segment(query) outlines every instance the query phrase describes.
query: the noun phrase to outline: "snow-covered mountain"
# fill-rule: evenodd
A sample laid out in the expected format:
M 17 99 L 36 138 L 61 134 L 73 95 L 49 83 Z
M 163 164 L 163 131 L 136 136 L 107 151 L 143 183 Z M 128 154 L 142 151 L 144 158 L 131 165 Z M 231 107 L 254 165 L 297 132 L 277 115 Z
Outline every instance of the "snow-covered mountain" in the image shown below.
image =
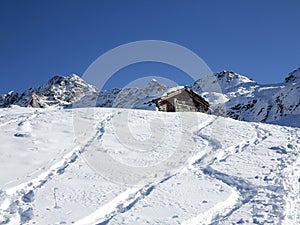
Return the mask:
M 299 77 L 300 72 L 300 68 L 291 73 L 286 77 L 284 82 L 272 85 L 260 85 L 247 77 L 228 71 L 224 71 L 220 73 L 214 74 L 214 80 L 210 77 L 203 78 L 195 82 L 195 83 L 192 87 L 212 104 L 214 109 L 219 110 L 221 109 L 223 114 L 232 118 L 245 121 L 265 122 L 269 122 L 281 124 L 299 126 L 300 122 L 300 81 Z M 211 86 L 213 86 L 213 82 L 218 82 L 220 89 L 209 91 Z
M 67 106 L 81 99 L 86 96 L 96 95 L 98 91 L 94 86 L 88 84 L 84 81 L 78 76 L 74 74 L 65 77 L 63 76 L 55 76 L 49 80 L 46 84 L 36 88 L 30 88 L 25 91 L 21 94 L 12 91 L 7 94 L 0 96 L 0 106 L 5 107 L 12 105 L 18 105 L 24 107 L 43 108 L 51 106 Z
M 96 105 L 99 107 L 108 107 L 123 108 L 146 109 L 151 110 L 155 110 L 155 105 L 147 103 L 159 95 L 163 93 L 167 90 L 166 86 L 153 79 L 148 84 L 145 88 L 129 88 L 106 90 L 101 90 L 99 93 L 97 103 Z
M 223 71 L 208 77 L 201 78 L 189 87 L 207 99 L 211 106 L 212 110 L 211 114 L 227 116 L 237 120 L 274 123 L 286 125 L 299 126 L 300 122 L 300 68 L 290 73 L 286 78 L 284 82 L 272 85 L 260 85 L 245 76 L 229 71 Z M 88 84 L 78 76 L 71 75 L 66 77 L 58 76 L 53 77 L 47 84 L 37 88 L 31 88 L 20 94 L 13 92 L 0 96 L 0 107 L 7 107 L 11 105 L 16 105 L 30 107 L 48 107 L 50 106 L 75 108 L 78 107 L 104 107 L 129 108 L 155 110 L 155 106 L 149 103 L 149 101 L 166 92 L 169 88 L 154 80 L 150 81 L 146 88 L 117 88 L 109 90 L 99 90 L 95 87 Z
M 4 108 L 13 105 L 17 105 L 23 107 L 43 108 L 50 107 L 65 107 L 69 108 L 86 107 L 105 107 L 128 108 L 155 109 L 155 107 L 144 103 L 148 102 L 158 95 L 166 91 L 167 87 L 161 84 L 155 80 L 151 80 L 145 88 L 116 88 L 109 90 L 99 90 L 95 87 L 87 83 L 77 75 L 73 74 L 68 76 L 55 76 L 49 80 L 46 84 L 36 88 L 29 88 L 21 94 L 13 91 L 3 95 L 0 95 L 0 107 Z
M 161 224 L 175 225 L 238 224 L 274 224 L 293 225 L 300 224 L 300 149 L 299 142 L 300 128 L 287 127 L 260 123 L 246 122 L 200 113 L 169 113 L 141 110 L 101 108 L 49 109 L 13 107 L 0 109 L 0 224 L 12 225 L 57 224 L 91 225 L 102 224 L 112 225 Z

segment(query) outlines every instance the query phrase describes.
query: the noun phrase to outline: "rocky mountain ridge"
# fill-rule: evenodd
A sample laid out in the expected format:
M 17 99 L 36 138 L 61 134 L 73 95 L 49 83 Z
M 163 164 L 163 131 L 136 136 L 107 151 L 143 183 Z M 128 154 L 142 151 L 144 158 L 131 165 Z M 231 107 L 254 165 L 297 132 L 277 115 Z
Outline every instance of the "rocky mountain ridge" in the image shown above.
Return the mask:
M 26 107 L 43 108 L 51 106 L 64 107 L 69 105 L 79 100 L 85 96 L 93 94 L 96 95 L 98 91 L 94 86 L 88 84 L 82 80 L 79 76 L 73 74 L 65 77 L 63 76 L 55 76 L 48 81 L 47 83 L 36 88 L 30 88 L 26 90 L 20 94 L 16 92 L 12 91 L 4 95 L 0 95 L 0 107 L 8 107 L 12 105 L 17 105 L 22 107 Z
M 231 71 L 223 71 L 220 73 L 214 75 L 220 86 L 219 90 L 208 91 L 204 92 L 201 88 L 204 84 L 206 89 L 215 81 L 204 78 L 200 79 L 192 86 L 194 90 L 206 97 L 210 103 L 213 103 L 213 108 L 220 113 L 237 120 L 260 122 L 268 122 L 280 124 L 300 126 L 300 118 L 300 69 L 300 67 L 287 75 L 284 82 L 276 84 L 261 85 L 246 77 L 235 73 Z
M 236 73 L 232 71 L 223 71 L 210 76 L 201 78 L 189 87 L 200 94 L 210 102 L 212 110 L 210 113 L 230 117 L 237 120 L 276 123 L 286 125 L 294 125 L 299 126 L 300 122 L 300 67 L 287 75 L 284 82 L 272 85 L 261 85 L 245 76 Z M 30 88 L 20 94 L 12 91 L 4 95 L 0 95 L 0 107 L 9 107 L 12 105 L 17 105 L 23 107 L 35 107 L 39 108 L 52 107 L 105 107 L 128 108 L 155 110 L 155 106 L 148 102 L 164 93 L 169 89 L 165 85 L 161 84 L 155 80 L 150 81 L 148 85 L 144 88 L 116 88 L 109 90 L 99 90 L 95 87 L 87 83 L 77 75 L 73 74 L 65 77 L 61 76 L 55 76 L 49 80 L 46 84 L 36 88 Z

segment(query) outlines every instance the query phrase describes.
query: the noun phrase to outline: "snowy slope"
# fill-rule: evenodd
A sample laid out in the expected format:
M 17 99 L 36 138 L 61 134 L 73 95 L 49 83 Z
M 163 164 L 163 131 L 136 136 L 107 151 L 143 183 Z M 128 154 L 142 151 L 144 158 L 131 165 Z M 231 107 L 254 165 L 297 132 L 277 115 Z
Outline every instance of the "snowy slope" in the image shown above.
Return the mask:
M 39 109 L 15 107 L 0 109 L 0 143 L 1 159 L 0 188 L 0 224 L 128 224 L 300 224 L 300 159 L 299 142 L 300 128 L 245 122 L 199 113 L 165 113 L 151 111 L 101 108 L 63 109 Z M 96 158 L 99 154 L 105 158 L 109 155 L 112 162 Z M 117 163 L 118 167 L 110 167 L 110 162 Z

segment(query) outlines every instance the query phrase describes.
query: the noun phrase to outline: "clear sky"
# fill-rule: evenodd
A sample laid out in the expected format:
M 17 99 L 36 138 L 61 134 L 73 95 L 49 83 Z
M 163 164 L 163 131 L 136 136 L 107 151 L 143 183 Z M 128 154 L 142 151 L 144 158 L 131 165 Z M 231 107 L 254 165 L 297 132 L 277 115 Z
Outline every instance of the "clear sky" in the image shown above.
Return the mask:
M 82 75 L 89 65 L 100 55 L 113 48 L 128 42 L 153 39 L 174 42 L 186 47 L 198 54 L 208 65 L 214 73 L 223 70 L 231 70 L 248 76 L 262 84 L 281 82 L 287 74 L 300 66 L 300 0 L 225 0 L 200 0 L 196 1 L 156 0 L 149 1 L 143 0 L 46 0 L 32 1 L 0 0 L 0 93 L 5 93 L 10 90 L 22 91 L 27 88 L 45 83 L 49 79 L 55 74 L 67 75 L 73 73 Z M 125 73 L 135 75 L 129 76 L 116 76 L 106 87 L 122 86 L 138 76 L 176 73 L 175 69 L 167 69 L 160 65 L 150 63 L 145 66 L 134 65 L 124 69 Z M 189 81 L 178 75 L 178 83 L 184 84 Z

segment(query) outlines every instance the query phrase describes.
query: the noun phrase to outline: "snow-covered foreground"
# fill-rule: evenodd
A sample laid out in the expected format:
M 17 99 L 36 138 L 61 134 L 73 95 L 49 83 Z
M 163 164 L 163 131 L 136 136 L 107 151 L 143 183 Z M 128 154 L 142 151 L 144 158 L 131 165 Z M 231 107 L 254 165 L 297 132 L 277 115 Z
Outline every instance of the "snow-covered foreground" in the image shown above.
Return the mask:
M 164 113 L 150 111 L 100 108 L 64 110 L 52 109 L 37 109 L 13 107 L 0 110 L 0 224 L 99 224 L 263 224 L 300 224 L 300 129 L 265 124 L 244 122 L 198 113 Z

